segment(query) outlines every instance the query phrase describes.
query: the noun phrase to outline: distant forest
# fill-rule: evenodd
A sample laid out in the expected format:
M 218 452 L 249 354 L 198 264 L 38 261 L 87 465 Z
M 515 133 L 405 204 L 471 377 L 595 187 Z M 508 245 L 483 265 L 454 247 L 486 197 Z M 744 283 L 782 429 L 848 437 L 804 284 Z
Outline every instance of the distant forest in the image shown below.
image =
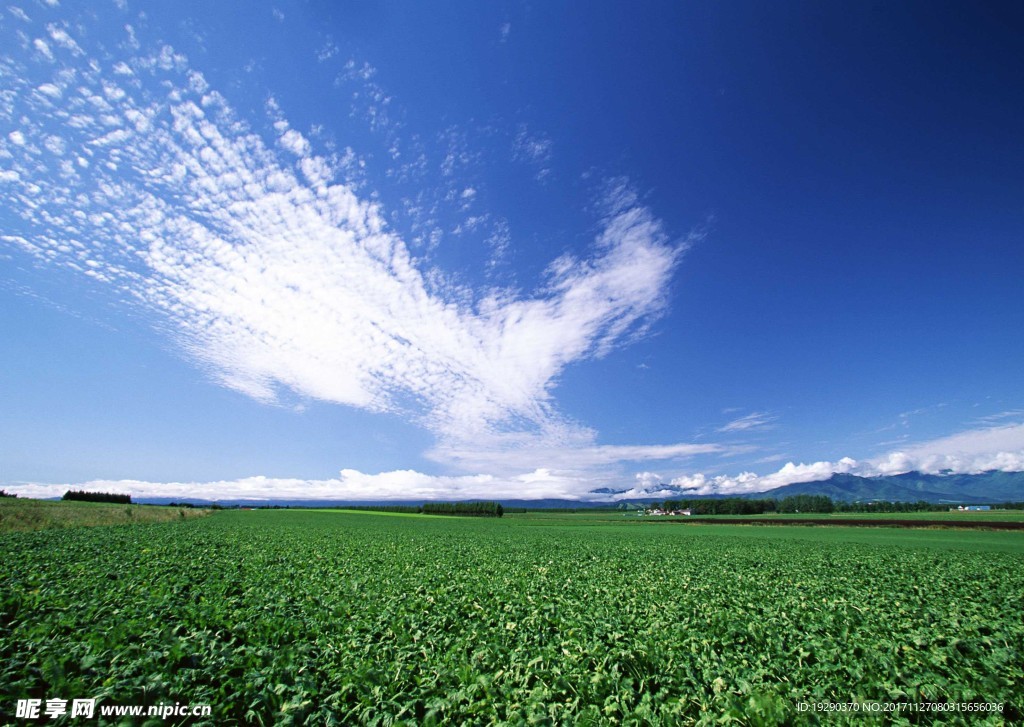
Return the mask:
M 71 501 L 99 502 L 103 503 L 126 504 L 131 504 L 131 496 L 128 494 L 105 493 L 69 490 L 63 495 L 62 500 Z
M 458 515 L 484 517 L 503 517 L 504 509 L 500 503 L 492 501 L 480 501 L 478 502 L 449 502 L 425 503 L 421 506 L 405 505 L 359 506 L 345 508 L 381 512 L 386 512 L 416 514 L 448 515 Z

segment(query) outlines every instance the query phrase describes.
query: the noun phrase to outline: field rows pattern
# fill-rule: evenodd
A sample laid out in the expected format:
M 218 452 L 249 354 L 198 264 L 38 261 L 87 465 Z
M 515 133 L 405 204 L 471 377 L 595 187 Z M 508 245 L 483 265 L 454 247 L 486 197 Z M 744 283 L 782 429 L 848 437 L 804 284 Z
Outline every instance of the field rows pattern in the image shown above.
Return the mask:
M 0 710 L 9 718 L 16 697 L 95 697 L 114 704 L 210 703 L 216 724 L 393 724 L 464 723 L 683 724 L 729 718 L 748 725 L 794 722 L 800 700 L 1005 701 L 1010 718 L 1024 703 L 1024 569 L 1019 555 L 733 538 L 695 528 L 539 525 L 523 521 L 482 521 L 278 511 L 226 513 L 188 522 L 0 535 Z

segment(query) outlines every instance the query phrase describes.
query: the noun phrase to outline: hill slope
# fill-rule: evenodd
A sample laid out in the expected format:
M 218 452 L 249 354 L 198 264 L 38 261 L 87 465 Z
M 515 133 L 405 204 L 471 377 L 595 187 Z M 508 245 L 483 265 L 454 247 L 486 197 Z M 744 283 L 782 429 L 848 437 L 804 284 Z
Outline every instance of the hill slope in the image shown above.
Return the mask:
M 829 496 L 836 501 L 903 501 L 910 502 L 922 500 L 937 503 L 974 503 L 979 504 L 1024 501 L 1024 472 L 1011 472 L 992 471 L 978 474 L 926 474 L 915 472 L 889 476 L 864 477 L 848 474 L 834 474 L 829 480 L 793 484 L 746 496 L 757 498 L 780 498 L 800 494 Z

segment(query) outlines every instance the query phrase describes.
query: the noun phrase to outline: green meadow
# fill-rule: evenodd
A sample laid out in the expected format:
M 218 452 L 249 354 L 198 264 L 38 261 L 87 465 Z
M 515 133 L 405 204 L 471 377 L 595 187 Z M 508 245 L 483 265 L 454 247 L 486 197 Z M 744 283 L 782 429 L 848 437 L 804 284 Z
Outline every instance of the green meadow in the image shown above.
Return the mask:
M 9 497 L 0 497 L 0 531 L 27 531 L 40 529 L 175 521 L 204 516 L 210 513 L 209 509 L 147 506 L 74 501 L 51 501 Z
M 0 722 L 13 722 L 17 698 L 97 698 L 100 704 L 210 704 L 210 724 L 682 724 L 903 723 L 1004 724 L 1024 712 L 1024 617 L 1024 533 L 791 526 L 682 525 L 619 514 L 515 514 L 498 520 L 335 511 L 255 510 L 160 522 L 0 533 Z M 957 705 L 955 712 L 816 712 L 810 705 Z M 1002 712 L 978 712 L 989 703 L 1002 704 Z

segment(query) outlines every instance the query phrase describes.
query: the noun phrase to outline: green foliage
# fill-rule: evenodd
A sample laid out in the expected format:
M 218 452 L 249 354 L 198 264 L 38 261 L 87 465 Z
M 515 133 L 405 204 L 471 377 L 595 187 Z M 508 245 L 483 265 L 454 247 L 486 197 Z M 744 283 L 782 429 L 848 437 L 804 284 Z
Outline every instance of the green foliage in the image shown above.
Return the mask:
M 501 504 L 493 501 L 476 501 L 472 502 L 429 502 L 424 504 L 421 509 L 424 514 L 443 515 L 463 515 L 489 517 L 503 517 L 504 510 Z
M 67 501 L 96 502 L 104 503 L 127 504 L 131 504 L 131 496 L 127 494 L 105 493 L 69 490 L 63 495 L 62 500 Z
M 687 500 L 666 500 L 662 506 L 666 511 L 689 510 L 695 515 L 748 515 L 775 512 L 777 504 L 775 500 L 769 499 L 718 498 Z
M 688 509 L 695 515 L 748 515 L 778 512 L 783 513 L 832 513 L 834 508 L 832 500 L 828 496 L 812 495 L 793 495 L 780 500 L 770 499 L 725 498 L 692 499 L 688 500 L 666 500 L 663 504 L 663 508 L 670 511 Z
M 829 497 L 820 495 L 796 495 L 787 497 L 779 501 L 777 506 L 778 512 L 785 513 L 829 513 L 833 511 L 833 503 Z
M 920 532 L 891 545 L 844 542 L 832 528 L 819 541 L 788 539 L 782 528 L 652 527 L 621 514 L 619 523 L 543 519 L 403 518 L 357 513 L 234 510 L 182 523 L 0 534 L 0 709 L 11 710 L 17 697 L 98 697 L 104 704 L 209 703 L 217 725 L 340 724 L 793 724 L 816 720 L 796 710 L 800 701 L 1003 701 L 1006 712 L 991 723 L 1019 718 L 1024 696 L 1018 668 L 1024 661 L 1024 570 L 1018 553 L 912 547 Z M 904 723 L 932 724 L 934 715 L 906 713 Z M 977 724 L 977 715 L 946 714 L 951 723 Z M 871 723 L 870 719 L 828 715 L 827 722 Z

